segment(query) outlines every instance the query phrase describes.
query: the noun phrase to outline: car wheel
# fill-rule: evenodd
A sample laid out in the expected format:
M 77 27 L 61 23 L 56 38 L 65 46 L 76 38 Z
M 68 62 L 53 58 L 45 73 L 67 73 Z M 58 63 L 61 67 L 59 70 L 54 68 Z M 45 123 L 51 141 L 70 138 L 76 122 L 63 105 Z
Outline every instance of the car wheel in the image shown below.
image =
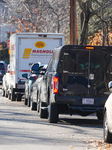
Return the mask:
M 2 89 L 2 94 L 3 98 L 5 95 L 5 91 L 6 90 Z
M 11 97 L 11 94 L 9 92 L 8 94 L 8 98 L 10 101 Z
M 30 103 L 30 110 L 37 110 L 37 103 L 35 101 L 34 103 L 32 98 L 31 96 Z
M 48 113 L 46 109 L 42 109 L 42 107 L 46 107 L 46 104 L 44 102 L 40 102 L 40 108 L 39 112 L 40 114 L 40 118 L 48 118 Z
M 50 104 L 48 108 L 48 122 L 51 123 L 57 123 L 58 121 L 58 104 L 54 103 L 50 103 Z
M 39 94 L 37 94 L 37 110 L 38 114 L 40 110 L 40 101 Z
M 28 103 L 28 99 L 25 98 L 24 104 L 27 105 Z
M 30 107 L 30 96 L 28 96 L 28 107 Z
M 108 127 L 108 123 L 107 112 L 105 112 L 104 117 L 103 125 L 104 135 L 104 142 L 111 143 L 112 143 L 112 134 L 110 132 Z

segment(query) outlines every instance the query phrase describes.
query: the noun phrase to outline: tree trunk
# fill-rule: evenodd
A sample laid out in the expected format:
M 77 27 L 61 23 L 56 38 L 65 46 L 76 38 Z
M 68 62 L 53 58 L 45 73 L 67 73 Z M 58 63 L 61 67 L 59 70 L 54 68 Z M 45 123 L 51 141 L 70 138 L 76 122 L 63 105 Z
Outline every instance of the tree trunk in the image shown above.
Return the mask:
M 80 37 L 80 45 L 86 45 L 87 44 L 88 34 L 88 27 L 89 17 L 85 16 L 83 22 L 82 27 L 82 31 Z

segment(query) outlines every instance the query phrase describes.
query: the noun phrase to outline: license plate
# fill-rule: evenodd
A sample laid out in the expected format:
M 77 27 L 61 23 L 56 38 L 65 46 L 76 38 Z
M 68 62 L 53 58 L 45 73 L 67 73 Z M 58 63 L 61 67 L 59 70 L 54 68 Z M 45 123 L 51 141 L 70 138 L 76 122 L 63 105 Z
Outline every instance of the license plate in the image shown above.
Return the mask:
M 25 87 L 25 85 L 18 85 L 18 87 L 17 85 L 18 89 L 24 89 Z
M 83 98 L 82 100 L 82 104 L 89 104 L 93 105 L 94 103 L 94 99 L 90 98 Z

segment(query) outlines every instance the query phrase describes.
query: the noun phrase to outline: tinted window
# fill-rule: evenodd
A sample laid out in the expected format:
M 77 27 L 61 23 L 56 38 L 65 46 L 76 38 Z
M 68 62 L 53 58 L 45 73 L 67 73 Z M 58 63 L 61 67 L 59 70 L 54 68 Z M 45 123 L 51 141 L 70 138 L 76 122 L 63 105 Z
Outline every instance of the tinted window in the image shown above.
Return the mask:
M 97 70 L 101 68 L 103 61 L 103 57 L 102 57 L 100 52 L 96 51 L 86 51 L 66 50 L 66 52 L 63 52 L 62 56 L 61 54 L 61 59 L 58 67 L 59 69 L 59 71 L 63 71 L 67 72 L 65 71 L 71 72 L 76 74 L 80 74 L 93 73 Z

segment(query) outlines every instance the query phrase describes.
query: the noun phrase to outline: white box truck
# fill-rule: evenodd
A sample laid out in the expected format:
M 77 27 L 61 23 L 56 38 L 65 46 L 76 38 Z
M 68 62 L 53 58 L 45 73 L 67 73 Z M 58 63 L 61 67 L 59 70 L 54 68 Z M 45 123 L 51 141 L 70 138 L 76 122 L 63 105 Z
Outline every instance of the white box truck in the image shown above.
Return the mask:
M 11 34 L 10 41 L 10 83 L 8 91 L 9 91 L 10 96 L 9 96 L 13 102 L 16 98 L 21 99 L 21 96 L 24 95 L 25 83 L 25 78 L 22 77 L 22 74 L 25 73 L 30 73 L 30 69 L 32 64 L 38 62 L 42 63 L 43 64 L 48 64 L 49 61 L 53 53 L 54 48 L 58 47 L 59 46 L 63 46 L 64 44 L 64 34 L 60 33 L 16 33 L 12 35 Z

